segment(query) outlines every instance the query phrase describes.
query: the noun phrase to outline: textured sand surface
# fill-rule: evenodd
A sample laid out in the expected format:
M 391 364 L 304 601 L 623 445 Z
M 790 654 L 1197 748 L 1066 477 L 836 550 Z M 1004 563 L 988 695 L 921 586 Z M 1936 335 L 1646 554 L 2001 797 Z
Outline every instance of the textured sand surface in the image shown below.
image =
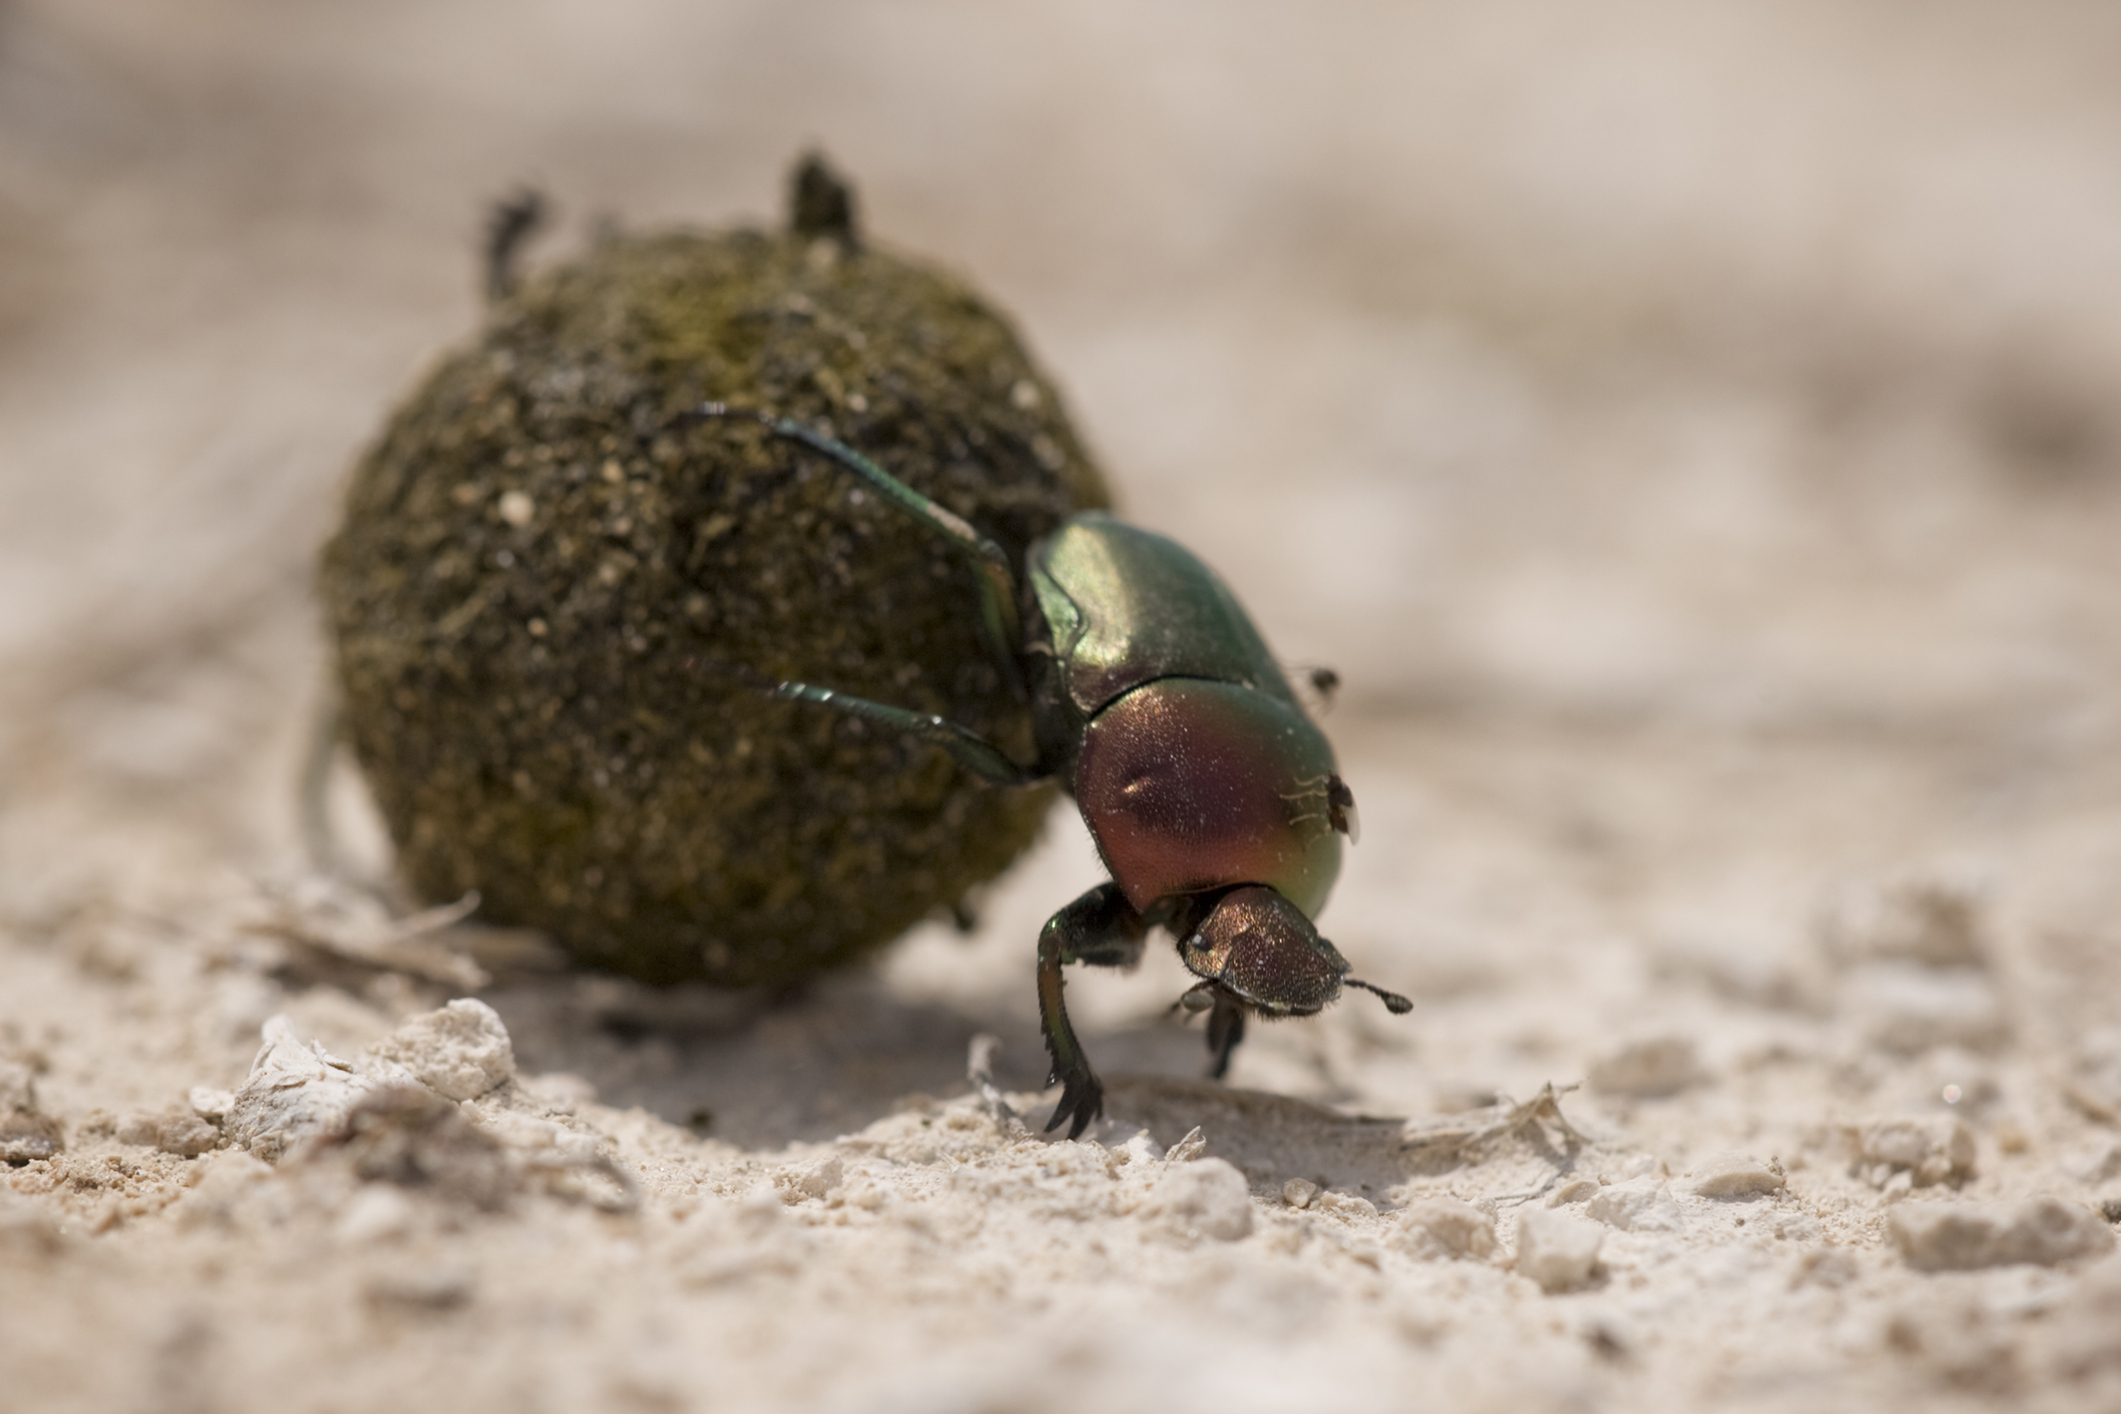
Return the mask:
M 2121 913 L 2121 419 L 2120 23 L 2102 6 L 1547 4 L 1443 6 L 497 3 L 10 0 L 0 19 L 0 1410 L 1020 1410 L 2108 1410 L 2121 1403 Z M 1365 828 L 1323 926 L 1363 974 L 1416 998 L 1405 1019 L 1354 996 L 1319 1020 L 1256 1028 L 1225 1088 L 1200 1082 L 1201 1039 L 1165 1014 L 1185 978 L 1166 948 L 1130 977 L 1074 980 L 1069 999 L 1110 1088 L 1109 1119 L 1078 1144 L 1046 1140 L 1031 966 L 1037 925 L 1099 872 L 1070 816 L 994 892 L 973 937 L 924 926 L 872 968 L 773 1001 L 566 974 L 536 940 L 383 913 L 305 872 L 292 796 L 322 659 L 308 580 L 347 465 L 418 367 L 479 317 L 472 251 L 483 203 L 533 179 L 565 208 L 535 259 L 578 245 L 598 223 L 770 219 L 786 161 L 815 140 L 857 177 L 878 238 L 963 269 L 1017 314 L 1140 522 L 1179 535 L 1224 571 L 1292 662 L 1334 664 L 1347 685 L 1328 721 Z M 333 805 L 372 867 L 385 857 L 350 777 Z

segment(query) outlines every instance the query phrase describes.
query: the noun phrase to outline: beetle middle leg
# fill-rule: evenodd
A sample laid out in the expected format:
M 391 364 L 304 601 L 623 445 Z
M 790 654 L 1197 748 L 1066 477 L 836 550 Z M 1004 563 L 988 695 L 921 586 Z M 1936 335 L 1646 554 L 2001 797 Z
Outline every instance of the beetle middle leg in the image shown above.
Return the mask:
M 1046 1128 L 1049 1132 L 1068 1120 L 1070 1139 L 1078 1138 L 1102 1110 L 1102 1086 L 1092 1070 L 1067 1016 L 1063 1000 L 1062 965 L 1078 962 L 1094 966 L 1129 967 L 1139 960 L 1150 922 L 1130 905 L 1117 883 L 1108 882 L 1093 888 L 1052 916 L 1041 931 L 1038 950 L 1038 991 L 1042 1029 L 1052 1062 L 1047 1084 L 1061 1083 L 1063 1094 Z

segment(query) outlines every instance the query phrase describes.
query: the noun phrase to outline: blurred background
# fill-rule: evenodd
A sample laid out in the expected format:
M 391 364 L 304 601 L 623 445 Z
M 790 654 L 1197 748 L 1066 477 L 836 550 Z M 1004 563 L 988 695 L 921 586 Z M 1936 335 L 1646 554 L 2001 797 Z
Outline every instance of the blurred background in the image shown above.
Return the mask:
M 2109 960 L 2121 843 L 2113 684 L 2121 663 L 2121 13 L 2106 5 L 1500 0 L 1487 4 L 690 0 L 0 0 L 0 908 L 36 919 L 108 890 L 181 895 L 203 871 L 283 867 L 296 857 L 291 784 L 322 662 L 309 576 L 351 460 L 422 366 L 480 319 L 475 248 L 486 205 L 526 182 L 548 191 L 562 216 L 532 260 L 577 250 L 597 224 L 777 222 L 790 158 L 814 142 L 855 178 L 876 239 L 961 270 L 1018 316 L 1136 520 L 1184 539 L 1228 575 L 1286 657 L 1336 666 L 1347 686 L 1330 722 L 1367 825 L 1328 926 L 1365 975 L 1422 995 L 1426 1053 L 1311 1088 L 1405 1109 L 1575 1064 L 1571 1027 L 1540 1007 L 1608 1006 L 1590 1036 L 1684 973 L 1756 1001 L 1803 989 L 1795 948 L 1836 878 L 1944 861 L 1991 886 L 2005 921 Z M 962 1006 L 1028 1008 L 1029 929 L 1096 870 L 1075 824 L 1058 816 L 1040 860 L 1006 883 L 971 948 L 933 931 L 892 956 L 889 986 Z M 1260 1047 L 1243 1080 L 1300 1089 L 1325 1027 Z M 1166 975 L 1084 996 L 1093 1023 L 1149 1016 L 1176 992 Z M 2067 1019 L 2070 986 L 2021 1003 Z

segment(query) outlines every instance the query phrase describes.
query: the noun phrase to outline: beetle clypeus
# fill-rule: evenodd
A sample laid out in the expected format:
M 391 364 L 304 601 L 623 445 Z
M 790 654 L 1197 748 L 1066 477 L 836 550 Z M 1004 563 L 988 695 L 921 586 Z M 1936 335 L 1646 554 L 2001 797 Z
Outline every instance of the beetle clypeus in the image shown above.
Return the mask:
M 1312 925 L 1340 869 L 1341 836 L 1357 835 L 1356 807 L 1325 738 L 1309 718 L 1246 612 L 1210 568 L 1178 543 L 1097 512 L 1078 513 L 1027 550 L 1021 574 L 1001 548 L 951 511 L 912 490 L 859 451 L 801 422 L 709 402 L 695 411 L 703 418 L 746 418 L 831 459 L 965 555 L 977 573 L 982 629 L 1002 671 L 1030 707 L 1037 760 L 1021 765 L 979 734 L 951 720 L 791 680 L 769 685 L 775 697 L 829 708 L 927 740 L 986 781 L 1016 786 L 1056 777 L 1075 799 L 1111 878 L 1062 908 L 1043 926 L 1038 945 L 1038 992 L 1043 1034 L 1062 1095 L 1046 1129 L 1068 1122 L 1072 1139 L 1102 1112 L 1102 1088 L 1066 1016 L 1061 969 L 1067 963 L 1125 967 L 1137 961 L 1150 928 L 1165 926 L 1197 981 L 1178 1005 L 1206 1013 L 1212 1076 L 1223 1076 L 1251 1011 L 1270 1018 L 1316 1014 L 1350 985 L 1372 991 L 1396 1014 L 1411 1010 L 1408 999 L 1348 975 L 1350 964 Z

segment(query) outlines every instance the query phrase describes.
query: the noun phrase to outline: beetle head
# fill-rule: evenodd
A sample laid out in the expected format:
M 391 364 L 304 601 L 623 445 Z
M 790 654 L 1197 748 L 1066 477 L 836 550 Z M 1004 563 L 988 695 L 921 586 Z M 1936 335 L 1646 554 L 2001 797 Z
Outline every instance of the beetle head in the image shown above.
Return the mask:
M 1203 980 L 1181 1002 L 1195 1011 L 1211 1004 L 1219 993 L 1266 1017 L 1314 1015 L 1337 998 L 1344 984 L 1373 991 L 1397 1014 L 1412 1009 L 1407 999 L 1347 976 L 1349 963 L 1300 910 L 1272 888 L 1253 885 L 1235 889 L 1218 899 L 1196 929 L 1179 943 L 1181 958 L 1192 973 Z

